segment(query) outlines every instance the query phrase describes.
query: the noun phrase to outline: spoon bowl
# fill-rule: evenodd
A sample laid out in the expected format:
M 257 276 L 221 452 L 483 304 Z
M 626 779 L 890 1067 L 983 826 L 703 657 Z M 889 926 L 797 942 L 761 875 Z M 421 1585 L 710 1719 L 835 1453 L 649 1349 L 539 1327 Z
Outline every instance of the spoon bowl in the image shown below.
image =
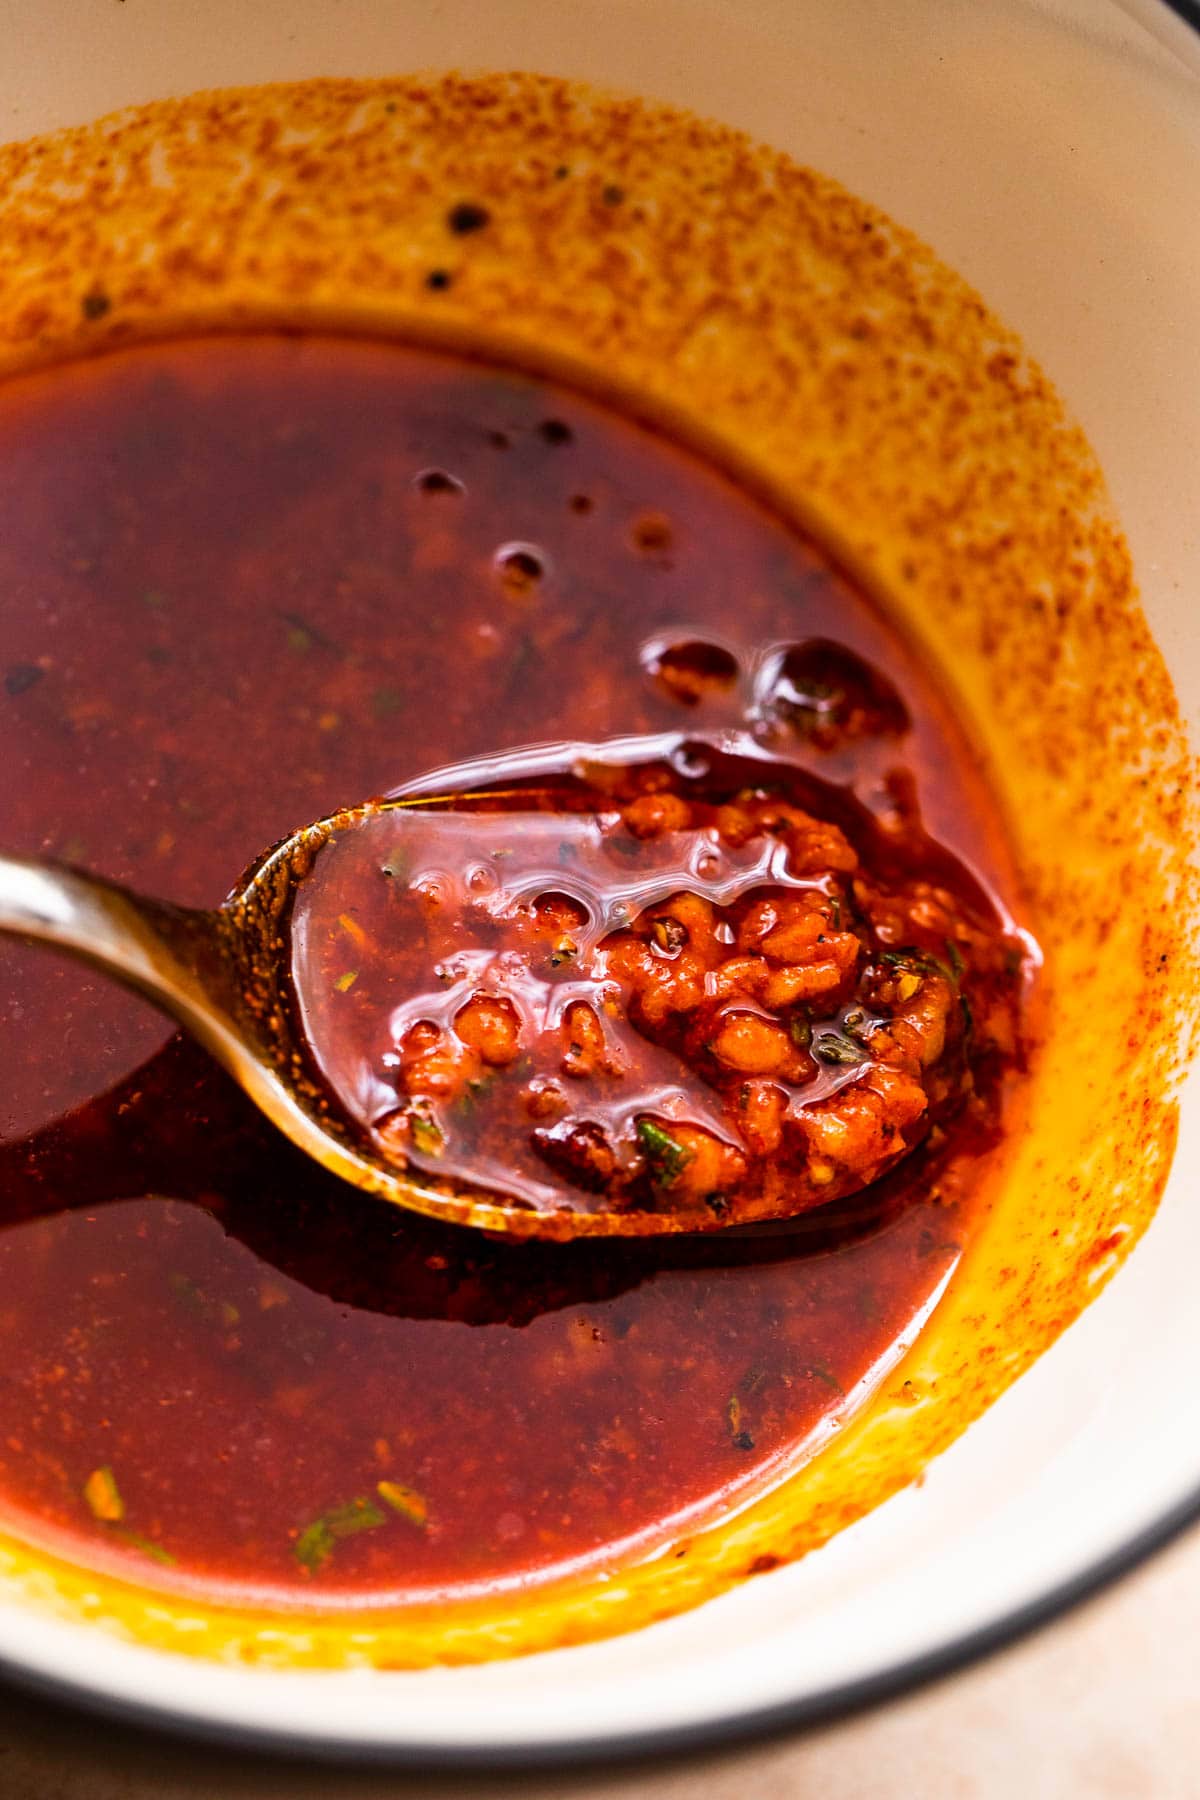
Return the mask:
M 412 800 L 375 801 L 336 813 L 303 828 L 264 853 L 218 909 L 176 907 L 66 865 L 0 855 L 0 932 L 65 950 L 151 1001 L 198 1041 L 286 1137 L 334 1174 L 370 1194 L 443 1221 L 521 1236 L 637 1235 L 638 1224 L 606 1212 L 549 1214 L 444 1182 L 418 1180 L 389 1164 L 342 1116 L 312 1075 L 296 1026 L 288 963 L 287 919 L 296 889 L 328 841 L 380 813 L 434 805 L 435 796 Z M 683 1228 L 664 1216 L 659 1230 Z

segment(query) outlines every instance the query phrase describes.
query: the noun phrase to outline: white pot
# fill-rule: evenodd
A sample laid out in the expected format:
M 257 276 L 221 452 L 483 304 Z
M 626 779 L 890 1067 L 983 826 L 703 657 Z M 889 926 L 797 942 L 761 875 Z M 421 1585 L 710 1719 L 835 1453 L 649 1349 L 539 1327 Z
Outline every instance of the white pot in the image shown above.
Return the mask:
M 1132 549 L 1147 612 L 1191 721 L 1200 713 L 1200 546 L 1195 485 L 1200 453 L 1200 18 L 1189 1 L 1195 32 L 1161 0 L 905 0 L 489 0 L 241 3 L 231 0 L 81 9 L 70 0 L 49 0 L 10 19 L 0 94 L 4 135 L 22 137 L 137 102 L 205 87 L 317 75 L 368 75 L 451 66 L 535 69 L 643 93 L 728 121 L 834 176 L 917 232 L 984 294 L 1054 379 L 1097 450 Z M 1158 1217 L 1126 1269 L 1040 1362 L 912 1488 L 808 1558 L 671 1622 L 599 1644 L 507 1663 L 410 1673 L 271 1673 L 213 1665 L 97 1638 L 86 1629 L 11 1606 L 0 1610 L 0 1659 L 14 1675 L 103 1707 L 224 1735 L 427 1762 L 547 1757 L 701 1742 L 815 1717 L 891 1691 L 992 1648 L 1130 1566 L 1200 1511 L 1200 1311 L 1194 1300 L 1200 1253 L 1200 1095 L 1192 1084 L 1172 1178 Z

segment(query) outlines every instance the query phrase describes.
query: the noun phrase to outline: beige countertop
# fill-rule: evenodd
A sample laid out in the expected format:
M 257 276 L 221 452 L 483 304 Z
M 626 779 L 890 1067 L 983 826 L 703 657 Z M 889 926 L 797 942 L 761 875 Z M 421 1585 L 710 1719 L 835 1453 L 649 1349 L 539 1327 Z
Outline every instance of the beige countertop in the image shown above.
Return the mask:
M 826 1729 L 739 1751 L 614 1771 L 442 1779 L 377 1771 L 351 1773 L 201 1750 L 93 1722 L 20 1696 L 0 1692 L 0 1795 L 3 1800 L 486 1800 L 768 1800 L 1112 1800 L 1189 1800 L 1200 1795 L 1200 1658 L 1200 1528 L 1122 1584 L 1015 1648 L 914 1696 Z

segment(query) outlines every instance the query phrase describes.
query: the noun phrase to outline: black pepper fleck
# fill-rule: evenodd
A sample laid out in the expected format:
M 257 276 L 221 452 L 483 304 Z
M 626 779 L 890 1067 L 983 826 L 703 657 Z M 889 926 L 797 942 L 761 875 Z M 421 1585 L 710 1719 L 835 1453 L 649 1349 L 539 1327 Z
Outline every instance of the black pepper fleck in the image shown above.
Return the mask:
M 611 183 L 605 185 L 602 191 L 602 200 L 606 205 L 615 206 L 623 202 L 625 195 L 624 189 L 616 184 Z
M 107 314 L 111 307 L 111 301 L 107 294 L 100 290 L 93 290 L 83 296 L 81 300 L 81 310 L 85 318 L 89 320 L 98 320 Z
M 446 221 L 449 229 L 457 235 L 466 235 L 482 229 L 490 222 L 490 214 L 487 209 L 480 205 L 468 202 L 463 202 L 454 206 L 447 215 Z
M 426 286 L 430 289 L 436 291 L 443 291 L 449 288 L 452 282 L 452 276 L 449 271 L 442 269 L 436 269 L 428 273 L 426 277 Z

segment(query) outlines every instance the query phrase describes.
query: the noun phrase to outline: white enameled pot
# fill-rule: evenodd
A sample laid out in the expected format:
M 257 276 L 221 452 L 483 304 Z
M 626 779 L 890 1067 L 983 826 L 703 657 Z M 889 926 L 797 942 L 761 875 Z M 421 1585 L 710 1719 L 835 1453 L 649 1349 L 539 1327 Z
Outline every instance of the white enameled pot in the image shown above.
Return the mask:
M 440 0 L 320 0 L 208 0 L 81 8 L 71 0 L 4 3 L 0 136 L 20 138 L 136 102 L 212 86 L 321 75 L 371 75 L 430 68 L 521 68 L 575 77 L 680 104 L 743 128 L 837 178 L 915 230 L 980 290 L 1054 379 L 1097 450 L 1131 546 L 1147 612 L 1192 723 L 1200 716 L 1200 210 L 1200 12 L 1180 0 L 904 0 Z M 1194 1296 L 1200 1257 L 1200 1090 L 1192 1083 L 1171 1184 L 1155 1223 L 1118 1278 L 1042 1360 L 912 1488 L 808 1558 L 670 1622 L 602 1643 L 508 1663 L 410 1673 L 276 1673 L 210 1665 L 98 1638 L 86 1629 L 9 1606 L 0 1610 L 0 1664 L 25 1679 L 98 1705 L 215 1734 L 429 1763 L 555 1757 L 701 1742 L 817 1716 L 893 1690 L 995 1645 L 1127 1567 L 1200 1511 L 1200 1311 Z

